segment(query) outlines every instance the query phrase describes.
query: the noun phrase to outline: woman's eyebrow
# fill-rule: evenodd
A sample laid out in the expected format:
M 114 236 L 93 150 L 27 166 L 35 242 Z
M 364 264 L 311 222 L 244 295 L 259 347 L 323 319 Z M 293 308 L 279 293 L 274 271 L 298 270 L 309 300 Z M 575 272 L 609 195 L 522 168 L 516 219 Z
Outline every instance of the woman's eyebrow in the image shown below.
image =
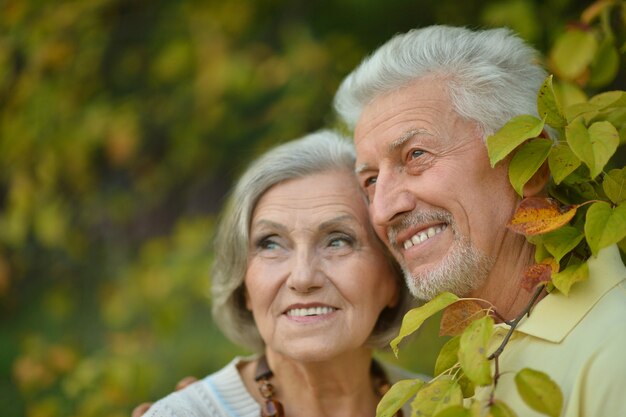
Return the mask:
M 256 228 L 260 228 L 277 229 L 282 231 L 287 230 L 286 226 L 283 226 L 285 225 L 269 220 L 261 219 L 256 221 L 251 224 L 251 229 Z
M 323 222 L 318 226 L 318 230 L 324 230 L 329 229 L 335 227 L 339 225 L 344 225 L 344 226 L 348 223 L 353 224 L 358 222 L 354 216 L 349 214 L 344 214 Z

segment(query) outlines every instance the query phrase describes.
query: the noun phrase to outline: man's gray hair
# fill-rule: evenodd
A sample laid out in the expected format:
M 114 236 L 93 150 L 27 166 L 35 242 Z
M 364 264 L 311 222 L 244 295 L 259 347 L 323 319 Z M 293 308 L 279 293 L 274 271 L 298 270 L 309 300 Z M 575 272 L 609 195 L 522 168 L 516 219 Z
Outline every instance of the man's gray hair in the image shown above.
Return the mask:
M 288 180 L 300 178 L 319 173 L 338 171 L 354 172 L 355 152 L 350 141 L 331 131 L 321 131 L 281 145 L 272 149 L 253 162 L 236 184 L 221 214 L 215 240 L 215 257 L 212 269 L 212 311 L 215 322 L 230 340 L 253 351 L 261 351 L 264 345 L 256 326 L 251 312 L 246 308 L 244 282 L 249 251 L 249 229 L 253 210 L 262 195 L 275 185 Z M 413 301 L 404 283 L 401 271 L 382 243 L 379 248 L 386 253 L 387 257 L 395 272 L 400 294 L 398 305 L 392 309 L 387 309 L 382 312 L 374 330 L 368 341 L 368 345 L 374 347 L 382 347 L 397 334 L 403 316 L 413 305 Z M 375 236 L 374 230 L 370 228 L 370 232 Z M 355 179 L 355 187 L 359 186 Z
M 537 93 L 546 75 L 538 60 L 538 52 L 509 30 L 504 28 L 475 31 L 459 27 L 431 26 L 397 35 L 383 45 L 361 63 L 342 83 L 336 95 L 334 105 L 339 115 L 350 128 L 354 128 L 364 108 L 375 98 L 406 86 L 416 79 L 431 76 L 445 81 L 455 110 L 462 117 L 477 122 L 481 127 L 485 136 L 494 133 L 512 117 L 522 114 L 537 114 L 536 105 Z

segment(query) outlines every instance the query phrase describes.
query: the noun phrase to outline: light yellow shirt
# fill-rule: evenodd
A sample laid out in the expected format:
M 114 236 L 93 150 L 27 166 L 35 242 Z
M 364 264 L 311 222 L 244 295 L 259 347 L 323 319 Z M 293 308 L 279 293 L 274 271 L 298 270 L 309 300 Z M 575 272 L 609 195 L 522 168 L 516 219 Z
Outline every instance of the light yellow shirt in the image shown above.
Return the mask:
M 519 325 L 500 358 L 501 376 L 495 396 L 503 400 L 521 417 L 543 416 L 526 406 L 517 391 L 514 380 L 515 372 L 527 367 L 545 372 L 559 385 L 563 393 L 564 401 L 561 417 L 626 417 L 626 268 L 622 262 L 616 245 L 600 251 L 597 258 L 589 259 L 589 279 L 574 285 L 568 296 L 555 292 L 548 295 L 536 305 L 530 316 Z M 508 326 L 501 324 L 496 326 L 496 347 L 507 332 Z M 486 399 L 489 394 L 488 389 L 477 392 L 476 398 Z

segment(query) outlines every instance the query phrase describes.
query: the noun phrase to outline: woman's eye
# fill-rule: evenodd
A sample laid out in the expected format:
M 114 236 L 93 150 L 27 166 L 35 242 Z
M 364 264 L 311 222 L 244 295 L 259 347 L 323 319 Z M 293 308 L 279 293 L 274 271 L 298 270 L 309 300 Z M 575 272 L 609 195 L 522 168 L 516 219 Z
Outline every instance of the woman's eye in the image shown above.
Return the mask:
M 340 235 L 342 236 L 335 236 L 330 238 L 329 241 L 328 246 L 336 248 L 340 248 L 348 246 L 352 246 L 353 240 L 350 236 Z
M 270 237 L 266 237 L 259 240 L 257 244 L 257 247 L 262 250 L 272 250 L 277 249 L 281 246 L 278 243 L 271 238 Z
M 409 152 L 409 159 L 415 159 L 423 155 L 424 153 L 424 151 L 419 149 L 414 149 Z

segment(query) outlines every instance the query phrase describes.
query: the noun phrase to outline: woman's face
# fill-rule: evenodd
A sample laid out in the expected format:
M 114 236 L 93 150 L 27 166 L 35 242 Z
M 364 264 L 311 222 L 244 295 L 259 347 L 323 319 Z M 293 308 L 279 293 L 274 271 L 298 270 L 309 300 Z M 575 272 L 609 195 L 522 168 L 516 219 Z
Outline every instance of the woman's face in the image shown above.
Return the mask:
M 250 252 L 245 280 L 247 307 L 251 310 L 260 333 L 269 349 L 298 360 L 326 360 L 361 348 L 370 335 L 382 310 L 397 303 L 398 289 L 391 267 L 387 261 L 369 223 L 367 207 L 352 172 L 345 171 L 330 171 L 280 183 L 269 189 L 261 198 L 253 211 L 250 234 Z

